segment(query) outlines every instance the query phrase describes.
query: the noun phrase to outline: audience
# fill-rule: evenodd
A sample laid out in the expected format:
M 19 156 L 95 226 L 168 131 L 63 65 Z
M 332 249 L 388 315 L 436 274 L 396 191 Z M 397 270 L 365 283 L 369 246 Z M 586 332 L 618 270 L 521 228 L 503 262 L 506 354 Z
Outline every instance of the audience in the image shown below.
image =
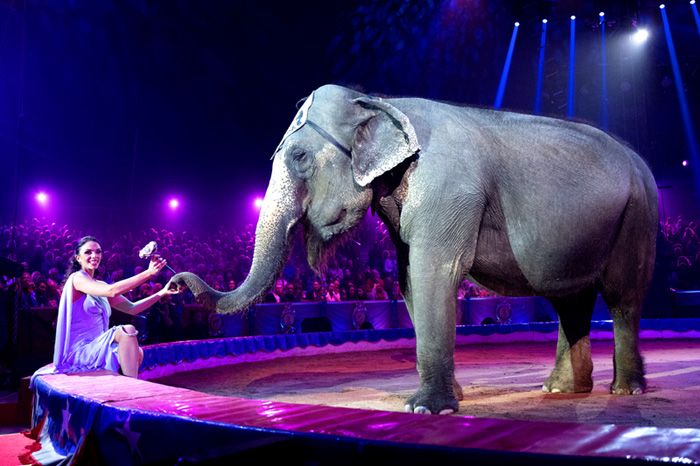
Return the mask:
M 299 248 L 292 248 L 293 254 L 263 301 L 271 303 L 306 301 L 311 302 L 328 302 L 370 300 L 401 300 L 395 250 L 382 223 L 377 223 L 368 217 L 354 234 L 354 240 L 337 249 L 323 274 L 318 275 L 311 270 Z M 138 252 L 148 241 L 156 241 L 161 254 L 176 271 L 190 271 L 198 274 L 214 288 L 223 291 L 231 291 L 245 279 L 252 261 L 255 238 L 255 226 L 248 225 L 241 230 L 221 228 L 202 236 L 189 231 L 178 232 L 153 228 L 136 232 L 102 233 L 105 260 L 99 271 L 101 278 L 110 284 L 140 272 L 148 264 L 138 256 Z M 0 291 L 5 292 L 12 286 L 17 295 L 20 309 L 36 307 L 56 307 L 60 297 L 61 283 L 75 243 L 84 233 L 81 229 L 33 219 L 20 224 L 0 227 L 0 256 L 21 264 L 23 271 L 20 277 L 0 276 Z M 665 288 L 684 289 L 700 289 L 700 241 L 697 234 L 698 223 L 678 217 L 660 222 L 657 256 L 657 273 Z M 186 292 L 163 301 L 148 312 L 149 338 L 154 341 L 167 341 L 201 336 L 204 316 L 192 314 L 183 319 L 183 307 L 195 303 L 192 293 Z M 130 293 L 129 299 L 135 301 L 156 292 L 163 286 L 167 276 L 163 275 L 158 281 L 145 283 Z M 488 296 L 492 293 L 464 279 L 456 296 L 461 299 Z M 183 330 L 183 320 L 196 325 L 197 329 Z M 370 244 L 364 249 L 360 244 Z

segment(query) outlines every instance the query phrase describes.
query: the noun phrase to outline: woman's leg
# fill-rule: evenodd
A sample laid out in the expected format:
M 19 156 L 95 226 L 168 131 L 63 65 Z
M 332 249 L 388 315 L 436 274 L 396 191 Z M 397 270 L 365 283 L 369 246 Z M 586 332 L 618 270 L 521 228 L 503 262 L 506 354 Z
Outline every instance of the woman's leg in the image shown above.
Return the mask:
M 137 336 L 138 332 L 133 325 L 123 325 L 115 332 L 114 340 L 118 345 L 118 357 L 121 370 L 124 375 L 137 378 L 139 368 L 143 359 L 143 352 L 138 343 Z

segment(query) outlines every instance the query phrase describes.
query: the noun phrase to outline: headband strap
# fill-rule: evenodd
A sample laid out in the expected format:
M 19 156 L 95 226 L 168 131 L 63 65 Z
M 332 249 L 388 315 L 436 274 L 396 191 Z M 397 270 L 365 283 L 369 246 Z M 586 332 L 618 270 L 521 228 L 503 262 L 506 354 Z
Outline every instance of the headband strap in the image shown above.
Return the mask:
M 325 130 L 315 123 L 308 119 L 308 113 L 314 98 L 314 92 L 305 100 L 293 120 L 273 154 L 271 160 L 281 148 L 287 138 L 307 123 L 313 129 L 347 156 L 351 158 L 351 151 L 340 143 L 338 140 Z
M 311 120 L 307 120 L 306 123 L 328 141 L 347 156 L 347 157 L 351 158 L 351 151 L 340 143 L 339 141 L 326 131 Z

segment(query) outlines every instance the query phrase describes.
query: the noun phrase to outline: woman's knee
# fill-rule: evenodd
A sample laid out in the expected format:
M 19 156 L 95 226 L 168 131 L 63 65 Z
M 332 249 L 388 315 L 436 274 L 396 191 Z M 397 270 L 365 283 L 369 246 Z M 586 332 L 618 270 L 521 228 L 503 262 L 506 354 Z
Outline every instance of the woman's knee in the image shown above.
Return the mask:
M 127 335 L 130 336 L 135 336 L 139 333 L 138 332 L 134 326 L 130 324 L 126 324 L 121 326 L 122 331 Z
M 138 345 L 138 341 L 136 337 L 138 335 L 138 331 L 136 329 L 133 325 L 128 324 L 120 326 L 115 335 L 114 340 L 120 345 Z

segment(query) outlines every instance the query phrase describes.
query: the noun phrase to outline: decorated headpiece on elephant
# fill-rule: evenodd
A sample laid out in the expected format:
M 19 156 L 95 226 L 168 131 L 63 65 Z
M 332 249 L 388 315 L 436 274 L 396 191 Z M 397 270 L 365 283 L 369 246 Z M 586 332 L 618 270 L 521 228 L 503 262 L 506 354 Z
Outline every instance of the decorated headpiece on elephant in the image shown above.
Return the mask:
M 272 172 L 256 231 L 254 258 L 249 275 L 239 288 L 229 293 L 217 292 L 192 273 L 179 273 L 172 279 L 186 284 L 200 300 L 223 313 L 247 308 L 266 293 L 285 264 L 294 228 L 304 228 L 309 264 L 318 271 L 336 243 L 358 224 L 370 207 L 383 220 L 396 247 L 400 286 L 415 328 L 420 386 L 406 403 L 410 412 L 456 412 L 462 391 L 454 376 L 455 312 L 457 286 L 466 277 L 503 295 L 540 295 L 549 299 L 561 318 L 555 368 L 542 387 L 549 392 L 591 391 L 590 319 L 597 294 L 601 293 L 613 316 L 615 333 L 615 376 L 610 390 L 617 394 L 641 393 L 645 388 L 643 361 L 638 349 L 638 330 L 642 304 L 654 264 L 657 220 L 656 185 L 647 165 L 631 150 L 603 132 L 588 125 L 550 118 L 459 106 L 418 98 L 377 98 L 337 85 L 323 85 L 307 97 L 273 155 Z

